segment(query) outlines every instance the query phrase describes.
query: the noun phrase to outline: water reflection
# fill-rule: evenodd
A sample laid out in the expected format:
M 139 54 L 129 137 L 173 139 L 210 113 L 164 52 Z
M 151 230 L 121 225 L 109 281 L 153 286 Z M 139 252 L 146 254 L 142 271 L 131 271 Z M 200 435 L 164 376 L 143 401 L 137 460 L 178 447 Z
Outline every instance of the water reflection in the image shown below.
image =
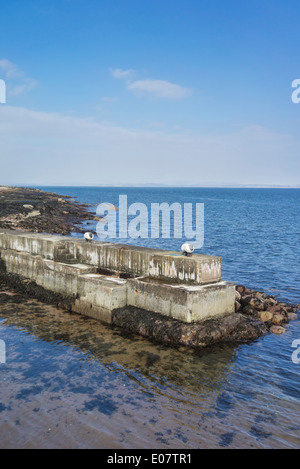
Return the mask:
M 217 346 L 203 352 L 188 350 L 183 351 L 151 343 L 146 339 L 133 334 L 129 334 L 117 328 L 109 328 L 95 320 L 72 313 L 62 311 L 32 300 L 17 306 L 13 298 L 9 303 L 1 311 L 1 317 L 6 319 L 3 325 L 16 327 L 26 333 L 34 336 L 44 342 L 56 345 L 60 344 L 81 352 L 80 359 L 88 362 L 97 361 L 108 370 L 124 374 L 144 388 L 143 379 L 146 378 L 155 385 L 172 387 L 180 389 L 184 396 L 186 391 L 191 392 L 205 392 L 206 386 L 214 388 L 218 387 L 228 372 L 235 355 L 235 347 L 227 345 Z

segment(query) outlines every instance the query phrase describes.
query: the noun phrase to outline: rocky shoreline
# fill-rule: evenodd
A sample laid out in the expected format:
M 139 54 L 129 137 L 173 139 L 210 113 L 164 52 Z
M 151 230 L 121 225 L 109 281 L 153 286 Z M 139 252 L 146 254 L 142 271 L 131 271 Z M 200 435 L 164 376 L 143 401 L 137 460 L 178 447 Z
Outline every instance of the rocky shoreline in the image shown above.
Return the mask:
M 74 199 L 69 196 L 63 196 L 58 194 L 37 189 L 5 186 L 0 186 L 0 229 L 20 230 L 30 232 L 34 232 L 54 234 L 69 235 L 72 231 L 81 232 L 85 231 L 79 226 L 83 221 L 92 220 L 97 220 L 96 214 L 89 210 L 89 204 L 79 204 Z
M 275 296 L 267 295 L 263 292 L 248 290 L 244 285 L 236 285 L 236 302 L 235 307 L 236 313 L 240 313 L 247 317 L 253 321 L 258 321 L 263 325 L 266 330 L 279 335 L 286 332 L 284 326 L 290 321 L 298 319 L 298 313 L 300 306 L 300 304 L 296 305 L 277 301 Z

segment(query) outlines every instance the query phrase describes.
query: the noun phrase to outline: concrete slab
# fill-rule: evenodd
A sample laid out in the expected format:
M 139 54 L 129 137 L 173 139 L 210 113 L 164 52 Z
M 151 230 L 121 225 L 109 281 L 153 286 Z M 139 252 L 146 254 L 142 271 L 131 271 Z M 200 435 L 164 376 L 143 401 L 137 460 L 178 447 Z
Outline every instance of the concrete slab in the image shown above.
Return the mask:
M 221 281 L 221 257 L 198 254 L 195 254 L 191 257 L 186 257 L 177 252 L 104 242 L 96 242 L 88 243 L 83 239 L 68 237 L 26 233 L 18 233 L 10 231 L 3 234 L 0 238 L 0 249 L 6 249 L 38 255 L 46 259 L 66 262 L 68 257 L 72 257 L 75 262 L 91 265 L 103 271 L 135 277 L 148 276 L 159 278 L 169 279 L 176 283 L 203 284 Z
M 71 306 L 73 311 L 92 317 L 106 323 L 111 323 L 111 316 L 114 309 L 125 307 L 127 302 L 126 280 L 109 278 L 98 274 L 87 274 L 78 276 L 77 298 L 74 305 Z
M 196 254 L 191 257 L 186 257 L 176 252 L 101 242 L 88 243 L 84 240 L 67 237 L 25 233 L 5 232 L 0 234 L 0 256 L 4 263 L 7 271 L 32 280 L 42 287 L 72 299 L 74 311 L 99 319 L 110 324 L 112 311 L 130 305 L 141 309 L 156 312 L 186 322 L 200 321 L 213 317 L 220 317 L 234 312 L 235 304 L 235 285 L 221 280 L 221 259 L 218 257 Z M 114 275 L 103 275 L 103 271 L 111 271 Z M 67 262 L 72 257 L 72 264 Z
M 96 271 L 95 267 L 89 265 L 77 264 L 65 264 L 46 259 L 40 256 L 34 256 L 26 252 L 19 252 L 11 250 L 1 250 L 1 258 L 4 262 L 8 272 L 33 280 L 39 285 L 46 289 L 68 296 L 75 297 L 77 293 L 78 283 L 78 277 L 85 273 L 91 273 Z
M 58 244 L 62 242 L 64 238 L 60 236 L 43 235 L 36 233 L 27 233 L 12 231 L 5 231 L 0 238 L 0 249 L 6 249 L 13 250 L 19 252 L 24 252 L 29 253 L 33 255 L 39 255 L 47 259 L 54 260 L 55 256 L 55 249 Z
M 155 312 L 186 322 L 190 322 L 201 321 L 213 317 L 221 317 L 234 312 L 235 304 L 235 287 L 233 283 L 223 281 L 211 284 L 198 286 L 178 285 L 166 283 L 147 278 L 139 278 L 137 279 L 128 279 L 127 284 L 127 304 L 143 309 Z

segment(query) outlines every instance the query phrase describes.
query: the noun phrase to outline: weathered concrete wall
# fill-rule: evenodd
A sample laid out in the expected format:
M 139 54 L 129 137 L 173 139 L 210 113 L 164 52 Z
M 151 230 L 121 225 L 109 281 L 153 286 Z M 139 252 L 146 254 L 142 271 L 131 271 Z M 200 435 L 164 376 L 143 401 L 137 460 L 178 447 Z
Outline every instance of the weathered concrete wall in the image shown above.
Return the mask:
M 226 315 L 234 312 L 235 298 L 235 289 L 233 284 L 220 281 L 221 263 L 220 258 L 216 257 L 198 255 L 187 257 L 174 253 L 132 246 L 119 245 L 110 243 L 87 243 L 86 241 L 56 236 L 28 234 L 17 234 L 13 232 L 0 233 L 0 256 L 8 272 L 33 280 L 36 284 L 54 292 L 73 298 L 72 309 L 77 312 L 111 324 L 113 311 L 127 306 L 133 306 L 141 309 L 158 313 L 188 323 Z M 114 271 L 114 275 L 102 275 L 103 270 Z M 124 274 L 135 278 L 119 278 Z
M 31 233 L 17 233 L 13 231 L 8 231 L 0 234 L 0 248 L 14 250 L 14 251 L 27 253 L 35 255 L 40 255 L 45 258 L 54 260 L 55 256 L 55 250 L 64 239 L 63 237 L 57 236 L 49 236 Z
M 46 259 L 38 255 L 34 256 L 25 252 L 25 253 L 8 250 L 3 250 L 1 253 L 1 258 L 5 263 L 7 271 L 11 273 L 17 274 L 29 279 L 33 280 L 39 285 L 47 289 L 69 296 L 76 296 L 78 288 L 78 276 L 96 271 L 95 267 L 80 264 L 74 265 L 65 264 Z
M 69 261 L 68 257 L 73 258 L 74 262 L 86 264 L 114 273 L 135 276 L 140 276 L 171 280 L 178 283 L 191 284 L 203 284 L 221 281 L 221 261 L 220 257 L 195 254 L 190 258 L 171 251 L 158 250 L 126 245 L 102 242 L 88 243 L 84 240 L 67 237 L 24 233 L 6 232 L 0 235 L 0 249 L 8 249 L 38 255 L 50 260 Z
M 140 278 L 136 279 L 129 279 L 127 283 L 127 304 L 158 313 L 186 322 L 191 322 L 205 320 L 213 317 L 231 314 L 234 310 L 235 284 L 227 282 L 218 282 L 214 284 L 196 286 L 167 284 L 162 281 L 157 281 L 147 278 Z
M 221 280 L 221 258 L 196 254 L 192 258 L 188 258 L 178 253 L 172 252 L 119 244 L 100 242 L 87 243 L 73 238 L 66 241 L 69 250 L 78 261 L 84 263 L 93 265 L 112 272 L 126 274 L 136 276 L 150 276 L 156 278 L 162 278 L 171 279 L 176 282 L 181 283 L 203 284 Z
M 113 310 L 125 307 L 127 303 L 127 284 L 126 280 L 111 278 L 97 274 L 89 274 L 85 275 L 81 275 L 78 279 L 78 283 L 77 298 L 73 307 L 73 310 L 77 312 L 100 320 L 106 323 L 111 323 Z
M 37 255 L 33 256 L 26 252 L 18 252 L 10 250 L 1 250 L 0 254 L 2 261 L 4 261 L 7 272 L 19 275 L 34 281 L 40 286 L 48 290 L 73 298 L 72 310 L 79 313 L 98 319 L 106 323 L 110 323 L 112 310 L 126 306 L 126 281 L 119 279 L 109 278 L 96 273 L 96 268 L 92 266 L 81 264 L 67 264 L 49 260 Z

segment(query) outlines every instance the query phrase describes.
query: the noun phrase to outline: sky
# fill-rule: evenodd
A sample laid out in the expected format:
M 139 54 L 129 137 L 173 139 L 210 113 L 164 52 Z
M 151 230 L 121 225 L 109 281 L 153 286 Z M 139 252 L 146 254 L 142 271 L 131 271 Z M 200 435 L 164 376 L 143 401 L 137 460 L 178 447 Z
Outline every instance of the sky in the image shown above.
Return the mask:
M 126 185 L 140 184 L 191 185 L 300 185 L 300 27 L 300 0 L 25 0 L 0 1 L 0 79 L 6 84 L 6 100 L 0 104 L 0 184 L 17 185 Z

